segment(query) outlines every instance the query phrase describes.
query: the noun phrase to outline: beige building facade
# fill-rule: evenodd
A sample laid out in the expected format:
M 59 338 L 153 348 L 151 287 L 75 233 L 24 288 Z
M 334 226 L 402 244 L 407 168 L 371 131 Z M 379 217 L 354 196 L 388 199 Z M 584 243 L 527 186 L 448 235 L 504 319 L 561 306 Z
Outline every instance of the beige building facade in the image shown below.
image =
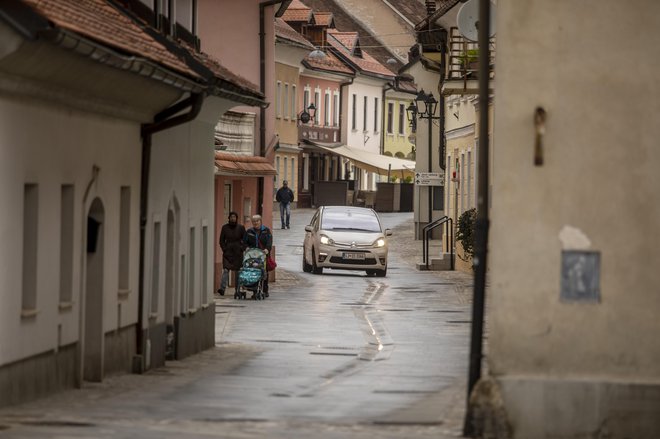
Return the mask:
M 660 249 L 656 232 L 660 219 L 660 151 L 658 147 L 660 106 L 657 82 L 660 54 L 660 3 L 653 1 L 620 2 L 615 0 L 575 2 L 549 2 L 541 0 L 499 0 L 497 9 L 498 47 L 495 137 L 492 153 L 492 201 L 489 251 L 490 287 L 488 291 L 488 363 L 490 376 L 498 386 L 514 438 L 656 438 L 660 429 L 660 348 L 658 341 L 660 304 Z

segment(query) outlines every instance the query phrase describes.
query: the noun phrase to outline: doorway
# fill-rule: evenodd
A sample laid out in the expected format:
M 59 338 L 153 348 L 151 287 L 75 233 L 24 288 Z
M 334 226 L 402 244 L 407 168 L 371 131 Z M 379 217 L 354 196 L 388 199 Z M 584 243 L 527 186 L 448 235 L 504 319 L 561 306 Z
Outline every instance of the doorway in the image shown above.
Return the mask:
M 175 343 L 174 311 L 176 298 L 175 297 L 175 287 L 177 283 L 176 279 L 177 269 L 176 265 L 177 259 L 176 255 L 177 251 L 176 215 L 173 209 L 169 209 L 167 217 L 166 240 L 166 255 L 165 278 L 165 318 L 167 338 L 166 343 L 166 360 L 174 360 L 176 348 Z
M 87 381 L 100 382 L 103 378 L 103 355 L 104 345 L 103 318 L 104 242 L 104 209 L 103 204 L 99 198 L 95 198 L 90 207 L 87 218 L 86 257 L 86 270 L 84 316 L 83 379 Z

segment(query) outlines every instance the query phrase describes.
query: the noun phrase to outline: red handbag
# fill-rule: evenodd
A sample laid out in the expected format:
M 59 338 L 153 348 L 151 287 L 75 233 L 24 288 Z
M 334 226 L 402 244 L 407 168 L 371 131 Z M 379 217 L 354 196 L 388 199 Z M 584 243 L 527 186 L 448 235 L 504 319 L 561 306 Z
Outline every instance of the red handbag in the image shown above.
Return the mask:
M 272 258 L 270 254 L 267 256 L 266 263 L 266 267 L 267 271 L 274 271 L 277 266 L 277 265 L 276 261 Z

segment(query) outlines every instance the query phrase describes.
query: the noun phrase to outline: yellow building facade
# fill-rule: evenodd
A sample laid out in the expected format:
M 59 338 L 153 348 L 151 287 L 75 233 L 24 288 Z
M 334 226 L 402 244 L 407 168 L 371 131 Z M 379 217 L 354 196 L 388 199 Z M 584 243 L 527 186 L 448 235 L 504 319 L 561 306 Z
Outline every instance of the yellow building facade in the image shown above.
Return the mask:
M 394 91 L 387 91 L 385 95 L 382 120 L 383 126 L 381 131 L 383 150 L 384 155 L 405 159 L 415 160 L 415 144 L 410 141 L 415 139 L 411 135 L 412 131 L 406 115 L 406 109 L 411 103 L 414 98 L 413 94 Z
M 298 175 L 300 149 L 298 145 L 298 113 L 303 110 L 298 108 L 298 101 L 300 90 L 298 90 L 299 72 L 299 67 L 277 62 L 276 71 L 275 126 L 275 131 L 279 137 L 279 146 L 275 146 L 274 166 L 277 171 L 274 182 L 274 188 L 273 199 L 277 190 L 281 187 L 284 180 L 288 180 L 288 185 L 294 193 L 295 200 L 297 201 Z

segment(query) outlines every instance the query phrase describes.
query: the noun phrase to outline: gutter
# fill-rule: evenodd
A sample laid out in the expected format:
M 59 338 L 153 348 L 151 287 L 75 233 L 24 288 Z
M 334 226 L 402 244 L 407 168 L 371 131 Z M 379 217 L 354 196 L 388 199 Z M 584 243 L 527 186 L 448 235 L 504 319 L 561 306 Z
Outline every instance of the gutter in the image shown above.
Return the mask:
M 265 62 L 265 8 L 278 4 L 282 4 L 274 16 L 281 17 L 292 0 L 268 0 L 259 3 L 259 40 L 260 74 L 260 92 L 265 96 L 266 81 L 265 74 L 266 69 Z M 266 121 L 265 119 L 266 107 L 261 106 L 260 111 L 260 134 L 259 155 L 265 158 L 266 152 L 265 142 L 266 132 Z M 259 176 L 258 183 L 258 190 L 257 211 L 259 215 L 263 214 L 264 188 L 264 178 Z
M 477 215 L 475 227 L 474 261 L 475 273 L 473 298 L 468 381 L 468 392 L 466 400 L 467 406 L 463 432 L 464 436 L 473 436 L 476 429 L 473 422 L 474 414 L 474 409 L 470 402 L 470 396 L 481 376 L 482 371 L 486 284 L 489 228 L 490 224 L 489 211 L 490 204 L 489 189 L 489 149 L 490 145 L 489 132 L 489 67 L 490 51 L 489 42 L 491 5 L 489 0 L 479 0 L 479 22 L 485 24 L 479 27 L 478 40 L 478 53 L 479 69 L 478 73 L 479 93 L 479 129 L 477 207 Z
M 140 75 L 149 79 L 155 80 L 187 92 L 199 93 L 206 89 L 203 85 L 195 81 L 162 66 L 145 58 L 132 56 L 125 56 L 111 49 L 68 30 L 59 28 L 45 31 L 40 33 L 46 40 L 61 48 L 108 66 Z
M 347 128 L 344 124 L 343 117 L 344 112 L 342 111 L 343 107 L 343 91 L 344 87 L 348 86 L 353 84 L 355 77 L 353 76 L 347 81 L 340 83 L 340 93 L 339 98 L 340 100 L 339 105 L 340 109 L 339 114 L 340 122 L 339 120 L 340 126 L 340 130 L 342 129 L 347 130 Z M 382 120 L 382 115 L 381 118 Z M 340 133 L 341 135 L 341 130 Z
M 381 124 L 380 130 L 381 132 L 381 143 L 380 154 L 384 156 L 385 148 L 385 133 L 383 116 L 385 116 L 387 108 L 386 103 L 386 94 L 387 90 L 391 90 L 396 88 L 390 83 L 388 83 L 383 87 L 382 94 L 382 101 Z M 389 177 L 388 180 L 389 183 Z
M 446 97 L 442 92 L 442 88 L 446 78 L 447 46 L 447 32 L 443 29 L 442 35 L 444 36 L 444 40 L 441 45 L 440 76 L 440 80 L 438 84 L 439 104 L 440 108 L 439 121 L 439 140 L 440 144 L 439 159 L 439 166 L 444 172 L 446 168 L 446 143 L 445 126 L 446 110 L 445 105 L 446 101 Z
M 153 134 L 188 122 L 196 118 L 201 110 L 204 99 L 204 95 L 200 93 L 193 93 L 186 99 L 175 104 L 157 114 L 153 123 L 141 124 L 142 148 L 141 182 L 140 191 L 140 235 L 139 268 L 138 303 L 138 318 L 136 336 L 137 355 L 133 359 L 133 372 L 142 373 L 145 368 L 145 342 L 148 338 L 149 328 L 143 329 L 144 317 L 145 281 L 145 243 L 148 209 L 148 200 L 152 138 Z M 174 115 L 189 107 L 189 112 L 176 116 Z

